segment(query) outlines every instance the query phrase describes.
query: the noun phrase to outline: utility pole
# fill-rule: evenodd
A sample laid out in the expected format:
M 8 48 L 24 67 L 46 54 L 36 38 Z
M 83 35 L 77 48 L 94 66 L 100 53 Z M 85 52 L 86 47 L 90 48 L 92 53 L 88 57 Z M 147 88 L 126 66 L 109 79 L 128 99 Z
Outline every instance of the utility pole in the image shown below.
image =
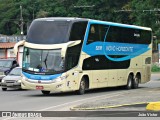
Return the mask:
M 24 23 L 22 13 L 23 15 L 22 10 L 22 6 L 20 4 L 20 23 L 21 35 L 23 35 L 24 34 L 23 29 L 23 27 Z

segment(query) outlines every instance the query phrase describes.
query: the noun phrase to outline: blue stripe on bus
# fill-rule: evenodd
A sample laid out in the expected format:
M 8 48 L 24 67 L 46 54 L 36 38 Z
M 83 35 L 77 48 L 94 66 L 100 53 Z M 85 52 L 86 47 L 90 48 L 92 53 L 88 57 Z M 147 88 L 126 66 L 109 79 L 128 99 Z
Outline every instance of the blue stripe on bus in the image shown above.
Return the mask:
M 92 56 L 100 55 L 104 55 L 109 59 L 113 61 L 121 61 L 128 60 L 135 57 L 140 55 L 148 51 L 149 50 L 151 49 L 147 47 L 149 46 L 148 45 L 140 44 L 132 44 L 122 43 L 106 42 L 96 42 L 92 43 L 88 45 L 83 46 L 83 52 L 84 52 L 89 55 Z M 110 55 L 127 55 L 126 57 L 120 58 L 112 58 L 108 56 Z
M 148 45 L 140 44 L 132 44 L 122 43 L 106 42 L 95 42 L 84 46 L 83 48 L 83 52 L 84 52 L 89 55 L 92 56 L 100 55 L 104 55 L 109 59 L 113 61 L 121 61 L 128 60 L 135 57 L 140 55 L 148 51 L 149 50 L 151 49 L 147 47 L 149 46 Z M 126 55 L 126 57 L 120 58 L 112 58 L 108 56 L 110 55 Z
M 148 45 L 144 44 L 132 44 L 124 43 L 108 42 L 94 42 L 89 44 L 84 46 L 83 49 L 84 52 L 89 54 L 90 55 L 96 55 L 106 53 L 108 55 L 137 55 L 136 53 L 138 52 L 140 54 L 145 52 L 149 50 Z
M 57 78 L 63 74 L 48 75 L 35 75 L 24 72 L 22 72 L 24 76 L 28 78 L 28 79 L 35 80 L 53 80 Z

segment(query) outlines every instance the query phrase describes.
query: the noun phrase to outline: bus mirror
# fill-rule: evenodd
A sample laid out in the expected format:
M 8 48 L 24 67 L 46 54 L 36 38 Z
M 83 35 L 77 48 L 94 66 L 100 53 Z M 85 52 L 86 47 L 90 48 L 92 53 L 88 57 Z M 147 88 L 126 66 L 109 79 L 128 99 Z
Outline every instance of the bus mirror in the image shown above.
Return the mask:
M 19 46 L 24 45 L 25 41 L 25 40 L 21 41 L 20 41 L 14 45 L 14 54 L 17 55 L 18 49 Z
M 68 47 L 69 46 L 74 43 L 75 43 L 75 41 L 71 41 L 69 42 L 63 45 L 65 46 L 62 47 L 61 56 L 63 58 L 64 58 Z
M 68 47 L 74 46 L 81 43 L 81 40 L 76 40 L 78 41 L 71 41 L 67 43 L 66 42 L 62 48 L 61 55 L 61 57 L 65 57 L 66 53 Z

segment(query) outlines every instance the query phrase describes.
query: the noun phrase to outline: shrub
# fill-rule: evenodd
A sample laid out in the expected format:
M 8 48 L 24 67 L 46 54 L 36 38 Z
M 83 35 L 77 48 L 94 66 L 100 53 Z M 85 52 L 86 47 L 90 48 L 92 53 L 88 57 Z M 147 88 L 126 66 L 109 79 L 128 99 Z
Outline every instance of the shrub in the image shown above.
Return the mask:
M 160 72 L 160 67 L 156 65 L 153 65 L 151 71 L 154 72 Z

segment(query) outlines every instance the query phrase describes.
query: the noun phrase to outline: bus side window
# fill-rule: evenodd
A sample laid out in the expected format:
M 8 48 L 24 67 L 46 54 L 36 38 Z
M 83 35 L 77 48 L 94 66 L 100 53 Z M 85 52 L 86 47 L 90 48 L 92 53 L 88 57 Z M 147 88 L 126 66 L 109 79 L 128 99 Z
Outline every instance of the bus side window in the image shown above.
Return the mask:
M 68 47 L 66 55 L 66 69 L 68 70 L 76 66 L 77 65 L 79 60 L 80 54 L 82 43 L 81 41 L 81 43 L 75 46 L 69 47 Z
M 107 25 L 103 25 L 93 24 L 90 26 L 90 29 L 88 37 L 87 44 L 89 44 L 95 42 L 103 42 L 105 38 L 106 33 L 108 29 L 108 26 Z
M 73 23 L 71 30 L 70 36 L 69 40 L 72 41 L 79 40 L 83 40 L 84 38 L 85 33 L 87 25 L 87 22 L 77 22 Z
M 90 31 L 88 39 L 88 43 L 90 43 L 96 41 L 96 35 L 95 28 L 92 24 L 90 30 Z

